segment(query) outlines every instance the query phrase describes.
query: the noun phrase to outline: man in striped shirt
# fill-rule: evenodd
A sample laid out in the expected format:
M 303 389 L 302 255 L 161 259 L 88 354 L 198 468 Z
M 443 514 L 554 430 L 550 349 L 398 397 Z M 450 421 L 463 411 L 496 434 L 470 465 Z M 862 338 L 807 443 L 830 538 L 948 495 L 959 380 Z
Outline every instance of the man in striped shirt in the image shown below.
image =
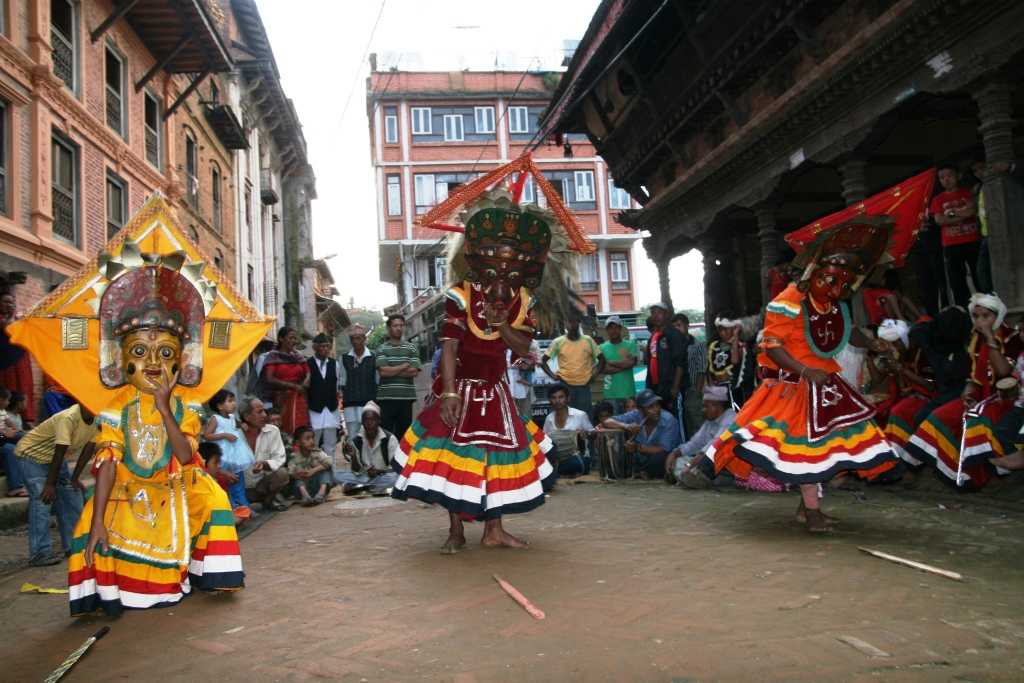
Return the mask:
M 376 365 L 379 375 L 379 383 L 377 393 L 377 401 L 381 410 L 381 428 L 401 439 L 412 422 L 412 409 L 416 399 L 415 378 L 421 370 L 421 363 L 416 346 L 403 340 L 405 317 L 395 313 L 387 318 L 387 327 L 388 337 L 376 351 Z

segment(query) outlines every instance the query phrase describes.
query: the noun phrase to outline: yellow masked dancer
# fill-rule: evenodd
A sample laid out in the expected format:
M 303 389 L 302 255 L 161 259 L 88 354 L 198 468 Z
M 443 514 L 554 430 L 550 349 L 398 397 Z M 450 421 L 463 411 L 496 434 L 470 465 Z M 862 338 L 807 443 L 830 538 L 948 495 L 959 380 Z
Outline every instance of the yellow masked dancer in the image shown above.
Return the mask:
M 196 448 L 201 428 L 199 405 L 223 385 L 273 324 L 241 297 L 177 227 L 173 213 L 161 197 L 152 198 L 103 252 L 10 328 L 12 340 L 29 349 L 46 372 L 56 378 L 82 403 L 98 415 L 101 429 L 96 441 L 96 490 L 76 526 L 69 565 L 69 589 L 72 615 L 174 604 L 194 590 L 231 591 L 242 589 L 244 577 L 233 515 L 225 491 L 205 472 Z

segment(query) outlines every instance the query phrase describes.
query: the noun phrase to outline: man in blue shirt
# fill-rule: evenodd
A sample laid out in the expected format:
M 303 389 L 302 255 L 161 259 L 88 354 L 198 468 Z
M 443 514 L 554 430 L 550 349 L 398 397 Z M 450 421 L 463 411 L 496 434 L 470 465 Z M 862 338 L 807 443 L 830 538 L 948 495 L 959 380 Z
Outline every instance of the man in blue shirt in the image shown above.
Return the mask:
M 625 445 L 626 451 L 634 454 L 635 476 L 646 479 L 663 477 L 667 455 L 681 444 L 681 438 L 679 424 L 676 418 L 661 407 L 661 398 L 650 389 L 645 389 L 636 398 L 638 408 L 623 414 L 614 416 L 605 420 L 603 426 L 610 429 L 622 429 L 633 436 Z

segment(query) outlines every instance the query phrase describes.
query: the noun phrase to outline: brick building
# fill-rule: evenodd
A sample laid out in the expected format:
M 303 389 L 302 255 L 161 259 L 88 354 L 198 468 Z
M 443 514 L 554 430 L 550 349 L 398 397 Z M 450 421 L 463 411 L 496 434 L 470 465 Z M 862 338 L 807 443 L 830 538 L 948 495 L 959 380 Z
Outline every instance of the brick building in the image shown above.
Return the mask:
M 297 115 L 282 91 L 276 66 L 255 78 L 254 65 L 274 62 L 254 0 L 143 0 L 115 3 L 108 0 L 9 0 L 0 6 L 0 278 L 17 283 L 18 309 L 25 310 L 93 256 L 153 192 L 169 196 L 193 241 L 263 310 L 303 329 L 317 330 L 315 293 L 301 281 L 313 279 L 309 202 L 316 194 Z M 262 211 L 281 193 L 283 208 Z M 246 215 L 253 216 L 254 231 L 243 228 Z M 280 287 L 287 297 L 270 297 Z
M 445 281 L 445 260 L 439 232 L 415 226 L 414 220 L 464 182 L 522 154 L 536 134 L 538 117 L 547 105 L 560 74 L 551 72 L 436 72 L 378 71 L 373 60 L 367 95 L 371 150 L 377 189 L 380 278 L 397 286 L 399 305 L 408 317 L 427 316 L 425 321 L 410 320 L 414 334 L 432 325 L 430 309 Z M 616 222 L 615 213 L 633 207 L 629 195 L 615 186 L 600 158 L 584 136 L 569 136 L 572 157 L 561 147 L 541 146 L 534 157 L 599 249 L 596 254 L 578 258 L 579 294 L 600 313 L 633 313 L 638 307 L 632 248 L 639 235 Z M 524 201 L 544 200 L 530 182 L 524 190 Z

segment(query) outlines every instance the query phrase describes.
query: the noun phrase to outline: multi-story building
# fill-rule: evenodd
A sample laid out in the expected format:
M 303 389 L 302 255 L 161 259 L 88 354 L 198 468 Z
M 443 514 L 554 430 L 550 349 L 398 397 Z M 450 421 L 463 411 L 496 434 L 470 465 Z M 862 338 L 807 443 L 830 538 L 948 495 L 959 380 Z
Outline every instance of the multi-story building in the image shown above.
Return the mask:
M 252 0 L 147 0 L 140 2 L 57 0 L 9 0 L 0 3 L 0 283 L 16 283 L 19 308 L 27 308 L 94 256 L 153 192 L 163 192 L 172 202 L 192 239 L 261 309 L 310 333 L 317 330 L 309 203 L 315 196 L 315 186 L 296 112 L 283 92 L 263 26 Z
M 445 283 L 446 264 L 442 244 L 443 233 L 417 226 L 414 220 L 460 185 L 524 153 L 537 136 L 537 121 L 561 75 L 554 72 L 440 72 L 378 71 L 373 58 L 367 96 L 371 150 L 377 189 L 380 278 L 397 286 L 399 306 L 411 320 L 426 314 L 426 321 L 412 320 L 413 333 L 430 326 L 433 299 Z M 597 253 L 577 259 L 579 295 L 600 314 L 631 313 L 637 309 L 637 291 L 632 248 L 639 235 L 615 221 L 616 212 L 633 207 L 629 195 L 614 184 L 603 163 L 584 136 L 569 136 L 566 146 L 541 145 L 534 153 L 535 160 L 598 247 Z M 524 189 L 524 202 L 544 201 L 530 181 Z

